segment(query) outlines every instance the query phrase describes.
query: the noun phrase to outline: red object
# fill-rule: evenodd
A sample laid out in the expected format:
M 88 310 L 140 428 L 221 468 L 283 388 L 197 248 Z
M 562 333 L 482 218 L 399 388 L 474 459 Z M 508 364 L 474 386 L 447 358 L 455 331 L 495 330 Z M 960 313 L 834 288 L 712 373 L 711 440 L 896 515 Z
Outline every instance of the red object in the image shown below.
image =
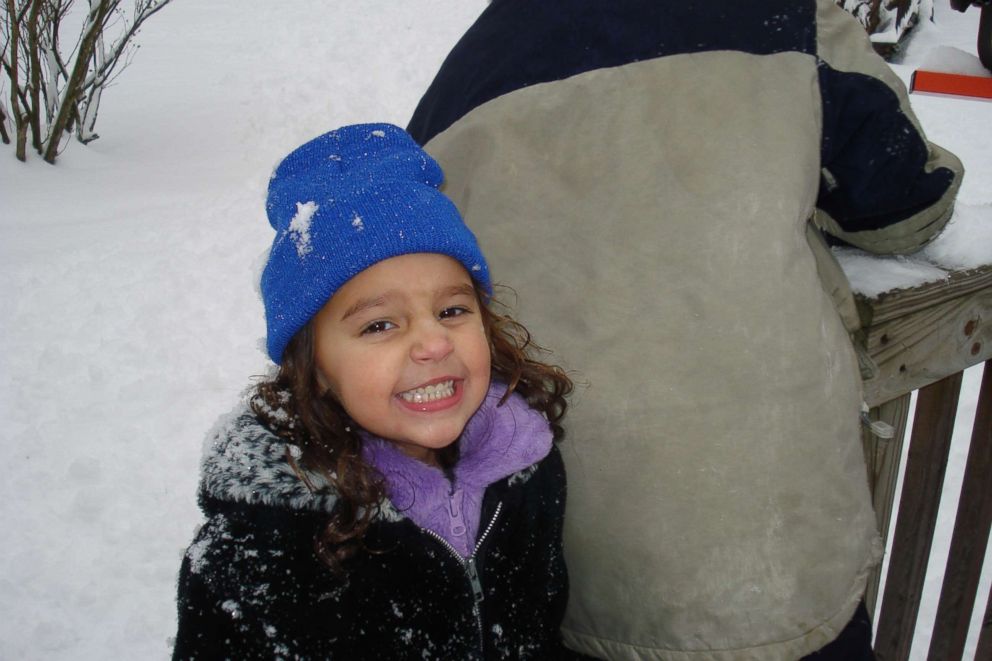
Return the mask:
M 963 96 L 987 99 L 992 99 L 992 77 L 978 76 L 938 72 L 923 70 L 916 70 L 912 76 L 910 90 L 914 92 L 922 92 Z

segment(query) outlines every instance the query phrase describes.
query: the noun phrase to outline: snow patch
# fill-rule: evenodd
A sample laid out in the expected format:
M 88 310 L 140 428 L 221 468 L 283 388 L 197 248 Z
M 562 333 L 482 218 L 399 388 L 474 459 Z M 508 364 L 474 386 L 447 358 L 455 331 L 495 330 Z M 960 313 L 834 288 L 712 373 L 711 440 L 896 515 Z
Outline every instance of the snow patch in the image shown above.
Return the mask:
M 290 223 L 288 228 L 290 236 L 294 243 L 299 257 L 303 258 L 312 251 L 311 238 L 310 230 L 313 217 L 319 207 L 315 202 L 310 201 L 305 203 L 296 203 L 297 211 Z
M 899 256 L 882 258 L 854 248 L 835 248 L 834 252 L 854 291 L 870 298 L 891 290 L 915 287 L 928 282 L 940 281 L 947 278 L 947 272 L 917 256 Z
M 922 61 L 921 69 L 938 72 L 949 73 L 987 78 L 992 77 L 991 73 L 984 67 L 977 56 L 952 46 L 941 45 L 929 50 Z
M 957 201 L 951 220 L 934 240 L 918 252 L 903 256 L 878 256 L 853 248 L 835 248 L 834 252 L 854 291 L 872 298 L 886 291 L 909 288 L 946 279 L 949 272 L 977 268 L 992 263 L 992 203 L 969 204 Z
M 236 601 L 228 599 L 221 604 L 221 608 L 230 615 L 234 619 L 240 619 L 242 615 L 240 608 L 240 604 Z
M 194 574 L 200 574 L 207 564 L 206 554 L 211 542 L 210 538 L 204 538 L 190 545 L 187 550 L 186 555 L 190 562 L 190 571 Z
M 942 267 L 953 270 L 971 269 L 992 263 L 992 203 L 972 205 L 959 202 L 955 206 L 954 213 L 951 220 L 937 238 L 922 251 L 923 256 Z

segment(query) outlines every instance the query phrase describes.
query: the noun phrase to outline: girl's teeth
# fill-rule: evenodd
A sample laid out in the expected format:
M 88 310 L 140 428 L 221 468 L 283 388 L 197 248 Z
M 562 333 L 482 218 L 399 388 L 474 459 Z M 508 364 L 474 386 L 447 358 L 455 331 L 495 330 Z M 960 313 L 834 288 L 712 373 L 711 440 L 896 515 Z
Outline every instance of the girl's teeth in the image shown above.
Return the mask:
M 407 402 L 418 404 L 429 402 L 453 396 L 454 392 L 453 381 L 447 381 L 419 388 L 404 392 L 399 395 Z

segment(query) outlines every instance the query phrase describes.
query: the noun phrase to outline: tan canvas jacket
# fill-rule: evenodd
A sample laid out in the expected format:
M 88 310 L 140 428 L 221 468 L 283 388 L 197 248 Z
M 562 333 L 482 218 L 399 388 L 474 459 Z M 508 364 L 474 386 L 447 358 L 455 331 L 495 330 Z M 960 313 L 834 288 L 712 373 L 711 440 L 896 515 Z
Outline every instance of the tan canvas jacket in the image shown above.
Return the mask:
M 926 141 L 898 79 L 872 51 L 861 26 L 827 0 L 693 3 L 495 0 L 456 46 L 422 101 L 409 127 L 447 172 L 446 188 L 487 253 L 494 278 L 519 292 L 518 317 L 582 384 L 573 398 L 563 450 L 570 480 L 564 545 L 572 584 L 564 636 L 574 648 L 609 659 L 794 660 L 830 642 L 850 619 L 880 553 L 859 438 L 860 378 L 848 332 L 821 280 L 806 232 L 810 220 L 854 245 L 881 252 L 913 251 L 934 236 L 948 220 L 963 170 L 957 158 Z M 829 287 L 843 299 L 843 281 Z

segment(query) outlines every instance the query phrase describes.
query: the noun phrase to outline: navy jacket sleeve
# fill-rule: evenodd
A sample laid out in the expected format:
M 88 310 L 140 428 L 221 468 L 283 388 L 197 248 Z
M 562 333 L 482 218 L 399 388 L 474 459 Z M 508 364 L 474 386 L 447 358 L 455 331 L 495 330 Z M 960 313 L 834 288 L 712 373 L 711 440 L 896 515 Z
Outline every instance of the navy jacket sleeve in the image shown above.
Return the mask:
M 885 62 L 874 52 L 861 26 L 844 12 L 820 9 L 817 19 L 817 49 L 822 110 L 822 180 L 817 204 L 819 225 L 830 234 L 874 253 L 901 253 L 916 250 L 935 237 L 951 217 L 954 199 L 965 171 L 956 156 L 929 142 L 909 103 L 906 87 Z

